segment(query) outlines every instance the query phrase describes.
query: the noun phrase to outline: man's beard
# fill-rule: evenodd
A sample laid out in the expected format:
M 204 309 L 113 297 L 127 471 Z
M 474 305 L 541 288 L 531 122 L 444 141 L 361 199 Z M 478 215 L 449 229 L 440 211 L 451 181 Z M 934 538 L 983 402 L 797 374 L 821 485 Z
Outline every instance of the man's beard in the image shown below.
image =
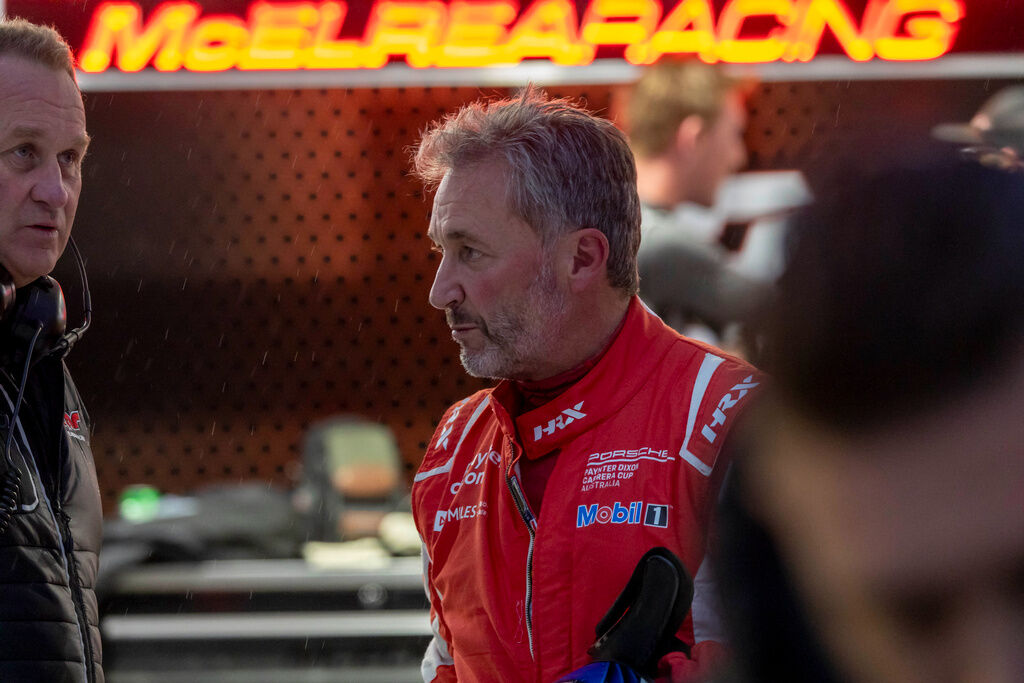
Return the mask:
M 449 325 L 470 322 L 476 324 L 486 340 L 483 349 L 470 349 L 460 344 L 460 360 L 467 373 L 476 377 L 500 379 L 523 379 L 529 377 L 535 369 L 537 361 L 548 356 L 560 327 L 557 323 L 564 309 L 565 293 L 557 285 L 550 265 L 546 259 L 540 271 L 520 298 L 494 314 L 489 321 L 460 317 L 457 311 L 447 310 L 446 315 Z

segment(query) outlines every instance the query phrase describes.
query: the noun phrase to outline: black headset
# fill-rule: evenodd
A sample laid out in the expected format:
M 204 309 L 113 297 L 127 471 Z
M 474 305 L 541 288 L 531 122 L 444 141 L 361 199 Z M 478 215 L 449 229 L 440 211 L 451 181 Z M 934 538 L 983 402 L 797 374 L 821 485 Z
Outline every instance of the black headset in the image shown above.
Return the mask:
M 83 325 L 66 333 L 66 309 L 64 296 L 60 286 L 54 278 L 44 275 L 23 288 L 17 288 L 9 271 L 0 264 L 0 339 L 5 344 L 4 364 L 14 368 L 21 364 L 21 374 L 17 396 L 7 426 L 0 465 L 5 470 L 0 481 L 0 536 L 6 531 L 18 504 L 20 484 L 19 471 L 11 455 L 11 444 L 30 369 L 40 360 L 53 356 L 64 357 L 85 332 L 91 323 L 91 300 L 83 259 L 73 239 L 69 237 L 69 244 L 74 254 L 82 285 L 83 299 Z
M 13 350 L 18 361 L 29 359 L 33 365 L 44 358 L 56 355 L 64 357 L 90 326 L 92 317 L 91 300 L 83 258 L 73 238 L 69 238 L 69 245 L 75 257 L 82 286 L 83 304 L 83 322 L 81 326 L 66 333 L 66 307 L 62 289 L 54 278 L 44 275 L 23 288 L 16 289 L 12 275 L 0 264 L 0 339 Z

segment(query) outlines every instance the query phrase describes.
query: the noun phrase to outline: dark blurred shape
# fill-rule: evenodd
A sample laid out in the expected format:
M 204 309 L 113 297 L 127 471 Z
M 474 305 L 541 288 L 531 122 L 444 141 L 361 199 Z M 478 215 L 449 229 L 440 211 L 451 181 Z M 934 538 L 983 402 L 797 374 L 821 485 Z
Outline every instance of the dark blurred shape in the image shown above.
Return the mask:
M 235 485 L 214 485 L 202 488 L 189 497 L 164 497 L 179 504 L 178 509 L 160 513 L 144 521 L 131 521 L 109 517 L 104 523 L 104 547 L 110 551 L 101 564 L 99 588 L 106 590 L 108 581 L 123 568 L 143 563 L 175 562 L 246 558 L 281 558 L 297 556 L 303 539 L 300 520 L 291 507 L 289 492 L 261 483 L 246 483 Z
M 1024 185 L 1020 176 L 972 164 L 953 162 L 928 169 L 896 171 L 847 184 L 793 221 L 788 269 L 779 282 L 779 303 L 768 329 L 768 363 L 786 397 L 811 416 L 842 428 L 872 426 L 926 407 L 981 380 L 1019 337 L 1024 301 Z
M 103 523 L 104 556 L 99 568 L 96 591 L 101 614 L 106 613 L 108 602 L 117 593 L 116 584 L 122 575 L 142 565 L 165 563 L 193 563 L 210 560 L 287 558 L 298 556 L 303 537 L 300 520 L 292 509 L 288 492 L 261 483 L 232 485 L 216 485 L 203 488 L 190 497 L 173 497 L 179 509 L 160 512 L 143 522 L 110 517 Z
M 978 161 L 984 165 L 1004 170 L 1024 170 L 1024 86 L 1013 86 L 1002 89 L 986 101 L 969 123 L 953 123 L 941 124 L 933 128 L 933 136 L 941 140 L 966 145 L 961 150 L 964 157 Z
M 674 243 L 663 243 L 656 249 L 641 251 L 638 257 L 642 295 L 645 302 L 668 323 L 700 321 L 720 335 L 728 324 L 743 321 L 762 306 L 770 291 L 768 286 L 748 278 L 728 268 L 717 251 L 709 245 Z
M 1024 376 L 1024 176 L 962 161 L 948 161 L 922 167 L 893 169 L 872 177 L 849 179 L 792 222 L 789 262 L 764 330 L 767 362 L 776 382 L 746 426 L 752 435 L 726 485 L 716 543 L 717 572 L 727 619 L 737 653 L 736 681 L 850 680 L 858 683 L 1007 682 L 1024 680 L 1024 608 L 1020 579 L 1024 574 L 1024 423 L 1020 420 Z
M 810 622 L 789 571 L 783 563 L 773 538 L 752 513 L 745 495 L 747 483 L 738 480 L 745 476 L 742 467 L 735 466 L 723 491 L 717 518 L 718 535 L 714 547 L 718 585 L 722 597 L 723 617 L 726 621 L 733 652 L 730 671 L 719 683 L 775 682 L 798 683 L 840 683 L 844 680 L 833 669 Z
M 297 507 L 308 519 L 309 540 L 324 541 L 352 540 L 377 535 L 381 521 L 386 514 L 399 508 L 405 489 L 398 450 L 393 434 L 388 427 L 353 416 L 342 416 L 322 421 L 312 426 L 305 437 L 303 460 L 303 480 L 294 497 Z
M 938 125 L 933 128 L 933 136 L 940 140 L 978 147 L 985 147 L 997 149 L 1008 148 L 1014 149 L 1019 157 L 1024 149 L 1024 86 L 1011 86 L 1000 90 L 983 104 L 969 123 L 947 123 Z

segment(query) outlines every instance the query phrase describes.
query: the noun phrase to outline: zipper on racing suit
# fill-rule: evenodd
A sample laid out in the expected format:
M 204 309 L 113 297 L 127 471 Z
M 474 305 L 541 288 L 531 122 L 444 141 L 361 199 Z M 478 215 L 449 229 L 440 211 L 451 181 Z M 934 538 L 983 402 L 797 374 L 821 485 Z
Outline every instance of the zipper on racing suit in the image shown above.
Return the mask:
M 519 482 L 513 473 L 510 465 L 506 475 L 506 483 L 515 504 L 527 528 L 530 538 L 527 558 L 526 579 L 525 616 L 529 646 L 531 657 L 535 659 L 532 624 L 532 585 L 533 557 L 536 534 L 536 519 L 530 509 Z M 506 441 L 506 446 L 509 452 L 509 461 L 512 462 L 511 457 L 513 451 L 511 441 Z

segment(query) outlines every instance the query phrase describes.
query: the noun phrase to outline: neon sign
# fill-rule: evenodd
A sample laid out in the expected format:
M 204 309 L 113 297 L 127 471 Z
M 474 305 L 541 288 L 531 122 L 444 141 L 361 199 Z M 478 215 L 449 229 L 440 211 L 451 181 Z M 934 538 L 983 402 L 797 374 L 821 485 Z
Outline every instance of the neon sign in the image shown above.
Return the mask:
M 936 59 L 950 50 L 965 12 L 964 0 L 869 0 L 858 18 L 843 0 L 727 0 L 716 20 L 710 0 L 681 0 L 667 12 L 658 0 L 590 0 L 580 18 L 572 0 L 534 0 L 522 8 L 515 0 L 376 1 L 370 9 L 360 37 L 341 37 L 349 3 L 338 0 L 315 2 L 254 2 L 245 19 L 232 15 L 204 15 L 198 3 L 174 0 L 158 5 L 146 19 L 136 2 L 113 1 L 100 4 L 93 14 L 80 55 L 80 68 L 86 72 L 101 72 L 113 68 L 132 73 L 150 66 L 159 71 L 192 71 L 378 68 L 397 58 L 414 67 L 472 67 L 516 65 L 527 59 L 545 59 L 559 65 L 584 65 L 593 61 L 599 49 L 617 47 L 631 64 L 648 64 L 667 54 L 694 54 L 709 62 L 754 63 L 778 61 L 808 62 L 817 54 L 823 37 L 828 31 L 851 61 L 877 59 L 904 61 Z

